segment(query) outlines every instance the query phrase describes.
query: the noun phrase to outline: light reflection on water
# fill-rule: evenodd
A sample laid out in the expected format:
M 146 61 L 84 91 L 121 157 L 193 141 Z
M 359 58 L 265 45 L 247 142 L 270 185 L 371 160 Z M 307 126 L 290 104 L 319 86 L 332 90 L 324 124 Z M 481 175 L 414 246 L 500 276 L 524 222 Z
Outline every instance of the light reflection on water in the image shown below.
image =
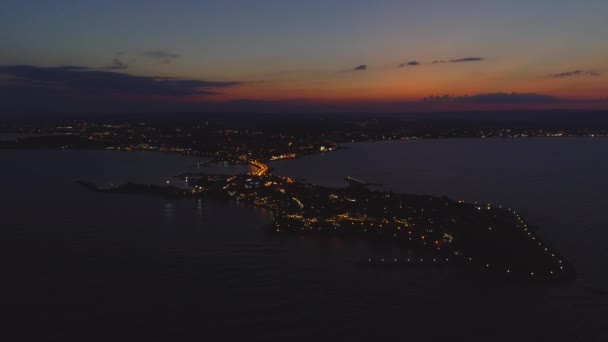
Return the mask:
M 167 202 L 164 206 L 164 214 L 166 219 L 171 220 L 174 216 L 174 210 L 173 203 L 171 202 Z

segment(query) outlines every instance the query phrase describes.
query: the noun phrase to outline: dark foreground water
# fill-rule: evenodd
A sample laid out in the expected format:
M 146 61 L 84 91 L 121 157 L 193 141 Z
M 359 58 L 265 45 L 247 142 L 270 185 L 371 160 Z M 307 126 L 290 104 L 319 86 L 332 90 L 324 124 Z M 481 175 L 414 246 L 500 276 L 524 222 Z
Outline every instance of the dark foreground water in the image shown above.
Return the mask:
M 207 200 L 180 200 L 140 196 L 90 194 L 73 183 L 82 178 L 105 182 L 164 182 L 182 171 L 193 171 L 194 159 L 168 154 L 73 151 L 0 151 L 0 241 L 6 300 L 3 306 L 10 314 L 10 324 L 24 340 L 93 341 L 124 340 L 143 341 L 298 340 L 438 340 L 443 338 L 491 341 L 607 341 L 608 295 L 607 259 L 608 183 L 607 139 L 530 139 L 526 140 L 443 140 L 393 143 L 357 144 L 334 153 L 274 164 L 276 172 L 331 186 L 341 186 L 343 176 L 350 175 L 404 192 L 425 193 L 498 203 L 514 208 L 541 227 L 541 235 L 569 257 L 582 275 L 575 284 L 527 287 L 495 282 L 462 270 L 378 270 L 357 268 L 356 261 L 371 255 L 396 255 L 403 252 L 363 241 L 332 238 L 284 237 L 268 234 L 272 214 L 252 207 Z M 218 167 L 203 169 L 209 172 L 229 172 L 234 169 Z

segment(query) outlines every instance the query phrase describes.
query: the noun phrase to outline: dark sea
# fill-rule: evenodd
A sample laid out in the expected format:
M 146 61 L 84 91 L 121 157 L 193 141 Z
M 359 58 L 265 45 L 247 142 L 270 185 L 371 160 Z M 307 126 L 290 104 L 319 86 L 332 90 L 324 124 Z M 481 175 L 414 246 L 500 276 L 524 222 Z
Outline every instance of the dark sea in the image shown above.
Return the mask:
M 10 316 L 4 323 L 17 333 L 7 341 L 405 341 L 608 341 L 608 144 L 608 138 L 536 138 L 532 139 L 465 139 L 410 141 L 352 144 L 332 153 L 272 163 L 275 173 L 331 187 L 344 187 L 343 177 L 352 176 L 398 192 L 438 195 L 511 207 L 540 228 L 539 234 L 573 263 L 579 275 L 576 283 L 528 285 L 498 282 L 472 271 L 453 269 L 373 269 L 357 267 L 357 262 L 372 256 L 396 257 L 405 252 L 378 242 L 318 236 L 282 236 L 271 234 L 272 213 L 233 202 L 90 193 L 74 183 L 81 178 L 109 185 L 129 181 L 180 184 L 173 176 L 183 172 L 231 173 L 248 171 L 248 166 L 195 167 L 199 159 L 171 154 L 139 152 L 32 150 L 0 150 L 0 245 L 3 274 L 3 308 Z

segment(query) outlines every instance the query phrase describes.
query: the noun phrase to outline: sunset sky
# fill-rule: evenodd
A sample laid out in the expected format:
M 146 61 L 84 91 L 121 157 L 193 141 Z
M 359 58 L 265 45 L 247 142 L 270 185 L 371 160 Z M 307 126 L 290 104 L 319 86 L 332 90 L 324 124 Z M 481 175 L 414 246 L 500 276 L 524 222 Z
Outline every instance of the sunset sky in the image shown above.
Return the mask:
M 608 0 L 475 1 L 471 0 L 429 1 L 345 1 L 341 0 L 275 1 L 264 0 L 184 1 L 29 1 L 3 0 L 0 7 L 0 109 L 6 112 L 25 112 L 47 108 L 52 111 L 80 111 L 90 106 L 106 111 L 181 110 L 281 110 L 297 107 L 306 110 L 371 110 L 386 111 L 512 108 L 608 108 Z

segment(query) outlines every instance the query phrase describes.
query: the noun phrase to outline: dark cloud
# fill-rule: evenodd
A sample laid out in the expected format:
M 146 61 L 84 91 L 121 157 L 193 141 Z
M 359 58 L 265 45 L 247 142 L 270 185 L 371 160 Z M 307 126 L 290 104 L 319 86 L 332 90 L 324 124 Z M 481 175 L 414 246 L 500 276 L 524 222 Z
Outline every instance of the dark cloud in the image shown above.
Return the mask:
M 490 93 L 486 94 L 479 94 L 471 96 L 467 96 L 459 98 L 459 102 L 466 102 L 482 104 L 530 104 L 553 103 L 566 101 L 567 100 L 553 96 L 534 93 Z
M 550 75 L 550 77 L 559 78 L 571 77 L 578 76 L 599 76 L 599 73 L 591 71 L 576 70 L 574 71 L 564 72 Z
M 180 55 L 167 49 L 157 49 L 155 50 L 150 50 L 143 53 L 144 56 L 158 60 L 162 63 L 167 64 L 176 59 L 180 58 Z
M 216 94 L 218 89 L 236 86 L 240 82 L 215 82 L 198 80 L 137 76 L 107 71 L 102 71 L 79 67 L 68 66 L 62 67 L 40 67 L 24 65 L 0 66 L 0 73 L 12 77 L 10 84 L 4 84 L 4 86 L 37 86 L 55 90 L 59 89 L 77 94 L 107 94 L 153 96 L 183 96 Z
M 361 65 L 360 65 L 354 68 L 353 71 L 363 71 L 367 70 L 367 65 L 363 64 Z
M 454 63 L 473 62 L 478 62 L 486 60 L 484 59 L 486 58 L 478 57 L 465 57 L 467 58 L 462 58 L 446 60 L 435 60 L 431 63 L 433 64 L 437 64 Z
M 448 62 L 452 63 L 469 62 L 474 62 L 483 61 L 486 59 L 479 57 L 465 57 L 467 58 L 453 59 Z
M 104 69 L 115 70 L 123 69 L 127 69 L 129 65 L 118 58 L 113 58 L 109 65 L 105 66 Z
M 548 95 L 533 93 L 489 93 L 485 94 L 479 94 L 467 96 L 456 96 L 448 95 L 430 96 L 423 99 L 424 102 L 447 102 L 460 103 L 483 104 L 494 104 L 498 105 L 505 104 L 541 104 L 560 103 L 567 102 L 568 100 Z
M 410 62 L 400 64 L 399 67 L 414 66 L 419 66 L 422 64 L 416 61 L 408 61 Z

